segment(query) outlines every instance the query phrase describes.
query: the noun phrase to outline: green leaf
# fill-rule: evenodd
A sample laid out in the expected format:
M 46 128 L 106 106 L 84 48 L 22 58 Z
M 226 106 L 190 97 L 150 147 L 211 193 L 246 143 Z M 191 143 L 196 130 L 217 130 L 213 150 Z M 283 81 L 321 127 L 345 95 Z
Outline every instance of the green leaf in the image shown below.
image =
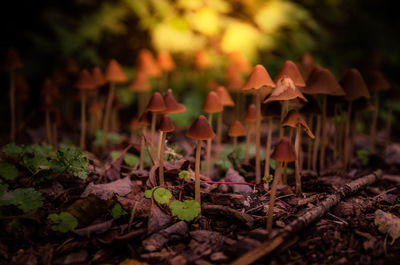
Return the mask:
M 139 159 L 136 155 L 128 153 L 127 153 L 124 158 L 124 161 L 128 166 L 132 167 L 138 164 L 139 163 Z
M 77 227 L 78 223 L 77 219 L 71 214 L 67 212 L 62 212 L 58 215 L 59 214 L 50 214 L 48 217 L 49 220 L 50 218 L 51 228 L 54 231 L 59 231 L 63 233 L 65 233 L 74 229 Z
M 10 163 L 4 162 L 0 162 L 0 176 L 7 180 L 10 180 L 15 179 L 18 175 L 18 171 L 14 165 Z
M 32 188 L 20 188 L 12 191 L 6 192 L 0 197 L 0 206 L 10 205 L 14 205 L 20 209 L 25 212 L 41 207 L 43 203 L 43 199 L 44 199 L 41 193 L 37 191 Z
M 152 189 L 148 190 L 145 191 L 144 194 L 146 198 L 151 199 L 153 194 L 153 191 L 158 187 L 153 187 Z
M 22 156 L 24 153 L 24 148 L 20 146 L 18 146 L 14 143 L 10 143 L 6 145 L 2 148 L 2 151 L 8 156 Z
M 118 133 L 107 133 L 106 138 L 107 136 L 107 140 L 111 143 L 120 143 L 122 140 L 121 134 L 120 136 Z
M 177 200 L 172 202 L 169 206 L 173 214 L 177 215 L 177 216 L 180 220 L 189 221 L 193 220 L 195 218 L 200 214 L 201 210 L 200 204 L 197 201 L 193 200 L 186 200 L 183 202 Z
M 114 219 L 118 219 L 122 216 L 128 214 L 122 207 L 119 203 L 116 203 L 113 207 L 111 211 L 111 215 L 112 215 Z
M 180 172 L 178 176 L 179 178 L 185 180 L 185 181 L 189 181 L 191 177 L 191 175 L 189 171 L 184 170 Z
M 152 193 L 154 194 L 154 198 L 157 202 L 161 204 L 165 204 L 169 203 L 169 201 L 172 197 L 172 195 L 170 191 L 164 188 L 159 187 Z
M 113 159 L 115 159 L 121 155 L 121 152 L 117 151 L 111 151 L 110 153 L 110 157 Z

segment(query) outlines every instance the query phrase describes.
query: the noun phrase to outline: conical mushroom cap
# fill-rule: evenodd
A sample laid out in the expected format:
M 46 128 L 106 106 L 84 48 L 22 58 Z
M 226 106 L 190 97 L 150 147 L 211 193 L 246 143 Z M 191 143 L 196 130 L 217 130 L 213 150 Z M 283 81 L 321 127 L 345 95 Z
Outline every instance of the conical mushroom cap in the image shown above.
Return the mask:
M 180 113 L 185 111 L 186 109 L 186 107 L 182 104 L 178 103 L 172 93 L 172 89 L 168 89 L 167 93 L 164 94 L 164 101 L 166 108 L 165 113 Z
M 356 99 L 364 97 L 365 98 L 370 98 L 370 95 L 367 87 L 365 83 L 363 78 L 360 73 L 357 69 L 352 68 L 345 71 L 339 83 L 342 87 L 346 94 L 347 95 L 343 98 L 348 101 L 352 101 Z
M 316 64 L 314 60 L 310 54 L 309 53 L 305 53 L 301 58 L 299 64 L 298 62 L 297 67 L 301 74 L 303 78 L 303 80 L 307 82 L 310 75 L 316 66 Z
M 257 113 L 256 106 L 254 104 L 250 104 L 252 105 L 249 105 L 247 110 L 243 119 L 245 123 L 249 123 L 256 122 L 257 120 Z
M 105 73 L 105 79 L 109 82 L 118 83 L 122 83 L 126 82 L 127 79 L 124 73 L 120 64 L 114 59 L 112 59 L 107 66 Z
M 150 50 L 146 49 L 141 49 L 143 50 L 140 50 L 138 59 L 139 61 L 139 69 L 144 72 L 145 72 L 147 76 L 156 78 L 161 76 L 161 70 L 156 61 L 153 55 Z
M 163 98 L 159 92 L 154 92 L 148 104 L 146 109 L 153 112 L 161 112 L 166 110 L 166 107 Z
M 95 88 L 94 80 L 90 74 L 87 69 L 82 69 L 75 84 L 75 87 L 81 90 L 90 90 Z
M 281 79 L 285 77 L 290 77 L 293 81 L 295 85 L 301 87 L 305 87 L 306 85 L 304 80 L 299 70 L 294 62 L 290 60 L 287 60 L 282 66 L 280 70 L 277 75 L 276 75 L 274 80 L 276 84 L 280 79 Z
M 246 131 L 244 127 L 240 121 L 236 120 L 231 124 L 231 125 L 229 129 L 228 135 L 231 137 L 235 137 L 244 136 L 246 135 Z
M 129 86 L 130 90 L 136 92 L 145 92 L 150 91 L 151 87 L 149 82 L 148 79 L 147 75 L 145 71 L 139 70 L 136 74 L 135 78 Z
M 58 99 L 60 98 L 60 94 L 57 86 L 55 85 L 54 84 L 51 79 L 47 78 L 44 82 L 41 88 L 42 95 L 48 95 L 53 99 Z
M 151 112 L 147 110 L 146 111 L 145 110 L 141 116 L 140 116 L 139 120 L 139 124 L 142 126 L 149 126 L 151 123 L 151 118 L 152 120 L 151 113 Z
M 296 160 L 296 154 L 294 149 L 288 138 L 284 137 L 278 142 L 278 143 L 275 148 L 272 154 L 271 153 L 271 158 L 277 161 L 282 162 L 292 162 Z
M 212 113 L 219 112 L 223 111 L 223 107 L 221 103 L 220 99 L 217 93 L 213 91 L 210 91 L 206 97 L 203 103 L 202 107 L 202 111 L 208 113 Z
M 210 67 L 212 64 L 211 60 L 207 54 L 202 50 L 200 50 L 196 52 L 194 58 L 194 62 L 195 68 L 199 70 L 203 70 Z
M 376 108 L 370 103 L 369 99 L 363 98 L 361 98 L 356 100 L 352 103 L 352 108 L 354 112 L 372 111 Z
M 234 106 L 235 104 L 226 88 L 223 86 L 218 86 L 215 90 L 215 91 L 218 95 L 222 105 L 225 106 Z
M 262 65 L 258 64 L 252 70 L 246 83 L 241 89 L 242 90 L 249 90 L 253 89 L 257 90 L 262 88 L 263 87 L 275 87 L 275 84 L 270 77 L 266 69 Z
M 289 111 L 289 112 L 281 123 L 281 126 L 287 126 L 295 128 L 299 125 L 301 125 L 309 136 L 309 137 L 313 139 L 315 137 L 311 131 L 311 130 L 303 118 L 298 111 L 294 110 Z
M 281 115 L 281 103 L 280 105 L 279 101 L 271 101 L 267 104 L 261 104 L 261 115 L 264 117 L 280 117 Z
M 231 65 L 227 65 L 226 69 L 225 70 L 225 75 L 227 84 L 227 88 L 231 91 L 238 92 L 236 91 L 240 91 L 244 84 L 244 80 L 241 73 L 235 67 Z
M 172 58 L 169 53 L 165 51 L 161 51 L 160 53 L 159 51 L 157 58 L 158 64 L 162 70 L 166 72 L 170 72 L 175 69 L 175 64 Z
M 21 101 L 25 101 L 29 99 L 29 91 L 30 91 L 28 83 L 26 81 L 23 76 L 19 73 L 18 72 L 15 76 L 15 95 L 17 99 Z
M 162 117 L 161 122 L 160 122 L 158 130 L 162 132 L 171 132 L 175 130 L 175 127 L 172 121 L 168 115 L 169 114 L 164 114 Z
M 246 74 L 250 72 L 251 70 L 251 66 L 245 55 L 241 52 L 239 51 L 235 51 L 228 54 L 229 62 L 228 62 L 231 66 L 236 68 L 238 72 Z
M 102 108 L 98 101 L 94 99 L 93 99 L 90 104 L 88 110 L 89 113 L 100 113 Z
M 368 87 L 371 92 L 381 91 L 385 91 L 390 89 L 390 84 L 381 72 L 377 70 L 371 70 L 366 73 L 366 82 Z
M 288 77 L 283 77 L 276 83 L 276 87 L 272 92 L 266 99 L 265 97 L 264 103 L 267 103 L 273 101 L 290 100 L 296 98 L 300 98 L 306 102 L 307 102 L 307 100 L 297 87 L 295 85 L 292 79 Z
M 16 49 L 13 47 L 11 47 L 7 52 L 5 57 L 4 66 L 5 70 L 13 70 L 24 67 L 23 66 L 23 64 Z
M 193 123 L 189 129 L 186 134 L 187 137 L 198 140 L 206 140 L 211 139 L 215 137 L 215 134 L 212 129 L 206 118 L 202 115 L 199 115 L 195 121 Z
M 93 81 L 96 87 L 102 86 L 106 84 L 106 81 L 103 74 L 102 70 L 98 67 L 94 67 L 92 70 L 92 75 Z
M 317 66 L 314 69 L 309 78 L 307 82 L 307 86 L 300 90 L 305 94 L 319 94 L 337 96 L 343 96 L 346 94 L 336 79 L 328 69 Z

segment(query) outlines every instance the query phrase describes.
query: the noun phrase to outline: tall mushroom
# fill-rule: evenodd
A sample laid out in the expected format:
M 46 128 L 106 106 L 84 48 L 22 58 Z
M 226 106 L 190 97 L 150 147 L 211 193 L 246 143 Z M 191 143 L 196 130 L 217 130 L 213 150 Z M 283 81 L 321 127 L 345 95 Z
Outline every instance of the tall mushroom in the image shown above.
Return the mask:
M 304 53 L 299 62 L 296 64 L 303 78 L 303 80 L 307 82 L 308 79 L 312 72 L 316 66 L 316 64 L 313 58 L 309 53 Z
M 143 70 L 139 69 L 136 73 L 136 75 L 129 87 L 131 91 L 138 93 L 138 101 L 137 99 L 138 105 L 138 113 L 142 113 L 143 112 L 145 108 L 145 103 L 147 99 L 148 101 L 148 95 L 151 90 L 151 86 L 148 79 L 147 73 Z
M 162 85 L 164 89 L 167 89 L 168 88 L 169 80 L 169 73 L 173 71 L 175 68 L 175 64 L 170 54 L 166 51 L 162 51 L 158 53 L 157 58 L 158 65 L 163 72 L 163 83 Z
M 301 177 L 300 173 L 299 164 L 301 153 L 301 127 L 303 127 L 307 133 L 310 138 L 314 138 L 315 137 L 311 131 L 311 130 L 303 118 L 300 114 L 300 113 L 295 110 L 291 110 L 284 119 L 281 124 L 283 126 L 287 126 L 291 127 L 296 128 L 295 148 L 295 152 L 297 157 L 295 163 L 296 190 L 296 194 L 300 197 L 302 193 L 301 182 Z
M 273 222 L 273 211 L 275 203 L 277 186 L 278 183 L 281 178 L 281 174 L 282 162 L 292 162 L 296 160 L 296 154 L 294 149 L 288 138 L 284 137 L 280 139 L 271 156 L 277 163 L 270 194 L 269 206 L 267 216 L 267 230 L 271 231 Z
M 223 124 L 223 111 L 219 112 L 218 111 L 217 124 L 217 131 L 216 146 L 215 157 L 218 161 L 220 152 L 221 147 Z M 226 88 L 223 86 L 217 86 L 215 90 L 219 97 L 222 105 L 224 107 L 226 106 L 233 107 L 235 104 Z
M 258 185 L 261 181 L 261 172 L 260 163 L 261 165 L 260 156 L 260 148 L 261 126 L 261 100 L 260 96 L 262 88 L 270 90 L 275 86 L 275 84 L 270 77 L 266 69 L 261 65 L 256 65 L 252 70 L 248 79 L 246 83 L 242 89 L 244 91 L 254 91 L 255 89 L 256 98 L 255 98 L 257 119 L 256 122 L 256 173 L 256 182 Z
M 151 149 L 151 156 L 153 156 L 154 158 L 155 152 L 154 144 L 155 140 L 155 129 L 157 118 L 157 114 L 162 112 L 166 110 L 166 108 L 162 95 L 158 92 L 154 92 L 146 108 L 147 110 L 152 112 L 151 131 L 151 137 L 150 141 Z
M 159 131 L 160 131 L 162 136 L 161 138 L 161 142 L 159 156 L 159 180 L 160 186 L 164 186 L 164 171 L 163 160 L 164 152 L 165 148 L 166 134 L 175 130 L 175 128 L 171 120 L 168 115 L 169 114 L 164 114 L 162 117 L 159 127 Z
M 257 118 L 256 107 L 254 104 L 250 104 L 252 105 L 249 105 L 247 110 L 243 119 L 244 123 L 247 125 L 248 131 L 246 139 L 245 156 L 244 162 L 247 163 L 249 162 L 249 153 L 251 138 L 255 128 L 254 129 Z
M 141 138 L 140 149 L 139 168 L 139 170 L 143 170 L 144 162 L 144 151 L 146 139 L 147 132 L 146 127 L 150 125 L 151 123 L 151 112 L 146 110 L 140 117 L 138 123 L 139 121 L 139 124 L 142 128 L 142 133 Z
M 212 123 L 213 113 L 220 112 L 224 111 L 223 110 L 223 106 L 219 97 L 217 93 L 213 91 L 210 91 L 203 102 L 202 109 L 203 112 L 208 113 L 208 121 L 212 130 Z M 207 142 L 205 168 L 205 175 L 208 177 L 210 173 L 211 151 L 211 147 L 212 139 L 208 139 Z
M 41 88 L 41 93 L 44 97 L 44 102 L 42 108 L 45 112 L 46 128 L 47 143 L 50 144 L 52 143 L 52 136 L 51 121 L 50 112 L 54 110 L 55 106 L 54 105 L 54 101 L 55 99 L 59 99 L 60 97 L 59 91 L 57 86 L 55 86 L 51 79 L 47 78 L 44 82 Z
M 101 117 L 102 107 L 96 99 L 93 99 L 90 104 L 88 109 L 89 117 L 89 134 L 91 135 L 97 130 L 100 128 L 101 121 Z
M 206 118 L 201 114 L 193 123 L 189 129 L 186 134 L 187 137 L 197 140 L 196 150 L 195 165 L 195 200 L 201 205 L 200 186 L 200 166 L 201 144 L 202 140 L 206 140 L 214 138 L 215 134 L 212 129 Z
M 228 135 L 233 138 L 233 157 L 236 158 L 237 140 L 238 137 L 247 135 L 246 134 L 246 131 L 244 127 L 240 121 L 236 120 L 231 124 L 231 125 L 228 132 Z

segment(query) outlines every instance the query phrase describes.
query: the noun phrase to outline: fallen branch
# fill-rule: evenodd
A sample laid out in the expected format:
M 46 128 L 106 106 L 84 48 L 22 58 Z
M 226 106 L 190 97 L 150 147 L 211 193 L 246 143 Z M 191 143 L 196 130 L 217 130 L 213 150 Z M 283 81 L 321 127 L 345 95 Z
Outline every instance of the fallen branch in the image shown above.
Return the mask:
M 221 205 L 207 205 L 207 204 L 202 206 L 202 210 L 203 214 L 215 214 L 219 215 L 230 216 L 234 218 L 243 223 L 249 227 L 253 225 L 255 221 L 253 217 L 243 212 L 238 211 L 233 209 L 232 208 Z
M 323 216 L 325 214 L 334 206 L 338 204 L 342 199 L 362 189 L 378 180 L 382 175 L 382 170 L 378 170 L 370 174 L 353 181 L 350 183 L 345 185 L 334 194 L 330 195 L 317 206 L 311 209 L 306 213 L 293 221 L 282 229 L 271 238 L 255 249 L 248 252 L 231 263 L 231 265 L 244 265 L 251 264 L 260 258 L 268 254 L 277 248 L 286 240 L 295 235 L 300 231 Z

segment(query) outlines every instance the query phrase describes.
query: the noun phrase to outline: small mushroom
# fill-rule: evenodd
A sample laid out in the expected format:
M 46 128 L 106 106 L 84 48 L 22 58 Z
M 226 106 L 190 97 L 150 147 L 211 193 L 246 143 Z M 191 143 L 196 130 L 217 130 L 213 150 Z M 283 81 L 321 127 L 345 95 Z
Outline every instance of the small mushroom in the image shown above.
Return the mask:
M 187 137 L 197 140 L 196 150 L 195 165 L 195 200 L 201 205 L 200 188 L 200 166 L 201 144 L 202 140 L 206 140 L 214 138 L 215 134 L 212 129 L 206 118 L 201 114 L 193 123 L 189 129 L 186 134 Z
M 157 118 L 157 114 L 162 112 L 166 110 L 166 108 L 162 95 L 158 92 L 154 92 L 146 108 L 147 110 L 152 112 L 151 131 L 151 137 L 150 141 L 151 149 L 151 156 L 155 157 L 154 156 L 155 152 L 154 144 L 155 140 L 155 129 Z
M 138 61 L 139 71 L 144 71 L 148 77 L 157 78 L 161 77 L 162 72 L 153 55 L 150 50 L 146 49 L 141 49 L 138 56 Z
M 244 127 L 240 121 L 236 120 L 231 124 L 228 134 L 231 137 L 233 137 L 233 157 L 236 158 L 237 140 L 238 137 L 247 135 L 246 134 L 246 131 Z
M 164 89 L 167 89 L 169 85 L 169 73 L 173 71 L 175 68 L 176 67 L 174 62 L 170 54 L 166 51 L 162 51 L 158 53 L 157 58 L 158 65 L 163 72 L 162 80 L 162 85 Z
M 142 70 L 139 69 L 136 73 L 135 77 L 129 87 L 131 91 L 138 93 L 138 113 L 142 113 L 143 112 L 145 108 L 145 104 L 148 99 L 148 96 L 151 90 L 151 86 L 146 72 Z
M 165 148 L 166 134 L 175 130 L 175 128 L 171 120 L 168 115 L 169 114 L 164 114 L 162 117 L 159 127 L 159 131 L 160 131 L 162 136 L 161 139 L 161 143 L 159 155 L 159 180 L 160 186 L 164 186 L 164 171 L 163 160 L 164 152 Z
M 146 110 L 140 117 L 138 121 L 139 125 L 142 127 L 142 131 L 140 149 L 139 168 L 139 170 L 143 170 L 144 156 L 144 151 L 146 139 L 147 131 L 146 127 L 147 128 L 151 123 L 151 112 Z

